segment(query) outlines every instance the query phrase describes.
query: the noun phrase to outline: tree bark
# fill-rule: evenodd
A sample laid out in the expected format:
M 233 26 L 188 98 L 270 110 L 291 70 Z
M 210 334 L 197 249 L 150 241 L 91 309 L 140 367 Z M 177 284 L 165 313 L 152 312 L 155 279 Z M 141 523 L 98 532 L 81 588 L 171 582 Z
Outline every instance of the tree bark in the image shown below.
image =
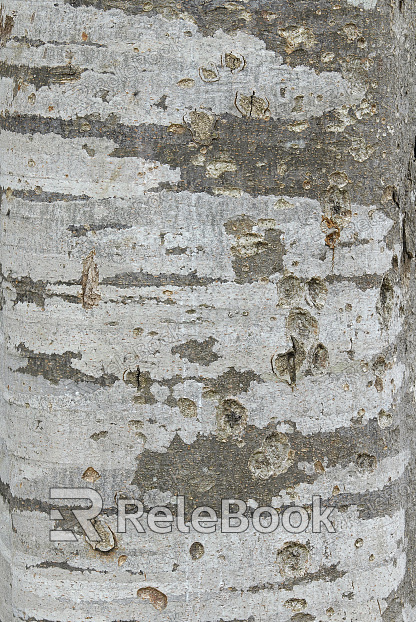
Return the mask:
M 185 622 L 415 622 L 415 360 L 416 349 L 414 264 L 415 246 L 415 3 L 410 0 L 232 0 L 151 0 L 56 0 L 3 0 L 0 17 L 2 348 L 2 405 L 0 419 L 0 621 L 67 622 Z M 314 495 L 329 509 L 335 530 L 292 532 L 281 525 L 271 534 L 259 534 L 251 523 L 244 533 L 181 533 L 175 525 L 171 534 L 137 533 L 130 522 L 124 534 L 117 529 L 117 502 L 131 498 L 143 503 L 146 515 L 153 506 L 166 506 L 176 515 L 178 496 L 185 496 L 185 522 L 196 507 L 209 506 L 220 515 L 222 499 L 243 500 L 249 520 L 257 507 L 268 506 L 281 518 L 292 504 L 311 514 Z M 77 523 L 70 500 L 53 501 L 53 488 L 91 488 L 103 497 L 103 511 L 93 523 L 102 541 L 94 543 Z M 73 530 L 76 542 L 51 542 L 50 530 Z

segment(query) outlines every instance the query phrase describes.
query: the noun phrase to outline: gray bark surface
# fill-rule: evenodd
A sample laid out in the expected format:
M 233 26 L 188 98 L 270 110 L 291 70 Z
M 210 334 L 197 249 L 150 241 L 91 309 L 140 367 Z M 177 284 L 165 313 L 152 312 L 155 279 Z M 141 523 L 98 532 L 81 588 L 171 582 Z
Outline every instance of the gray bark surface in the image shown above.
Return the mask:
M 3 0 L 0 15 L 1 308 L 2 364 L 0 424 L 0 621 L 63 622 L 415 622 L 415 355 L 416 347 L 414 266 L 416 138 L 415 56 L 416 12 L 414 0 L 177 0 L 48 0 Z M 186 496 L 186 518 L 199 505 L 219 510 L 224 497 L 283 510 L 292 503 L 310 509 L 313 494 L 332 507 L 335 532 L 258 534 L 252 528 L 241 534 L 117 533 L 116 500 L 123 497 L 140 499 L 148 512 L 155 504 L 174 508 L 177 495 Z M 92 487 L 102 495 L 105 509 L 95 524 L 105 542 L 97 547 L 85 537 L 66 503 L 63 521 L 50 521 L 52 487 Z M 52 527 L 74 529 L 78 542 L 50 543 L 49 532 Z

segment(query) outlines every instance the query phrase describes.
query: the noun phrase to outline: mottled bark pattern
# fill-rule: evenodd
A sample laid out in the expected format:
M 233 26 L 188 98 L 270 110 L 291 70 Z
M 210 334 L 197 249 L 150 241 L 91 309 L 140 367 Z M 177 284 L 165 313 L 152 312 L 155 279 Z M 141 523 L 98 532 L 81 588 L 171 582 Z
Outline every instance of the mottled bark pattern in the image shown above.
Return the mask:
M 413 0 L 208 0 L 47 0 L 4 0 L 0 16 L 0 104 L 2 320 L 2 403 L 0 421 L 0 622 L 128 622 L 416 622 L 415 474 L 414 357 L 416 346 L 414 268 L 415 244 L 415 5 Z M 315 493 L 332 507 L 336 533 L 259 533 L 197 535 L 116 534 L 115 500 L 123 495 L 143 500 L 146 510 L 157 504 L 172 505 L 178 493 L 187 496 L 186 515 L 199 504 L 219 509 L 222 496 L 283 508 L 294 502 L 308 508 Z M 94 525 L 103 539 L 99 544 L 83 537 L 68 508 L 62 508 L 66 526 L 80 534 L 79 543 L 51 544 L 49 487 L 90 486 L 104 495 L 104 512 Z

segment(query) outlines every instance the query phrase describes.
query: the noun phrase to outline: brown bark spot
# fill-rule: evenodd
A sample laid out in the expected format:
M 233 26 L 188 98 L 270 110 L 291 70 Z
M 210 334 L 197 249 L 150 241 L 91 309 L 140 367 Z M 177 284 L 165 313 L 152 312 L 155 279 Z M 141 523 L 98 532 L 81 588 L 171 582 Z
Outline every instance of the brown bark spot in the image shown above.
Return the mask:
M 180 398 L 176 401 L 178 401 L 178 406 L 182 416 L 189 418 L 193 418 L 197 416 L 197 407 L 194 401 L 190 399 L 186 398 Z
M 198 110 L 194 110 L 189 114 L 190 124 L 190 129 L 192 133 L 193 139 L 196 143 L 209 146 L 212 143 L 214 139 L 218 138 L 218 132 L 215 131 L 216 122 L 216 118 L 214 115 Z
M 318 343 L 314 349 L 312 353 L 312 368 L 315 373 L 323 372 L 328 366 L 329 362 L 329 354 L 327 349 L 322 343 Z
M 364 471 L 372 472 L 376 469 L 377 465 L 377 460 L 375 456 L 364 453 L 357 455 L 356 463 L 359 470 Z
M 289 275 L 282 278 L 277 284 L 277 293 L 279 297 L 279 306 L 290 306 L 296 298 L 298 298 L 302 295 L 303 285 L 298 277 L 294 275 Z
M 0 47 L 2 47 L 11 34 L 14 24 L 14 15 L 3 15 L 3 6 L 0 6 Z
M 307 282 L 307 291 L 306 300 L 308 304 L 317 308 L 317 309 L 321 309 L 324 307 L 327 297 L 328 289 L 324 281 L 318 277 L 314 277 Z
M 284 606 L 296 613 L 300 612 L 307 607 L 307 601 L 304 599 L 296 598 L 292 598 L 285 601 Z
M 82 476 L 82 479 L 91 483 L 95 483 L 101 477 L 99 473 L 92 467 L 88 467 L 85 471 Z
M 217 67 L 215 65 L 211 64 L 211 66 L 207 67 L 200 67 L 199 70 L 199 74 L 201 79 L 205 82 L 215 82 L 219 81 L 219 76 Z
M 245 68 L 246 62 L 243 56 L 238 56 L 232 53 L 226 53 L 224 58 L 225 66 L 232 71 L 230 72 L 241 71 Z
M 271 360 L 271 365 L 273 373 L 282 381 L 286 382 L 293 387 L 296 383 L 298 374 L 305 360 L 306 356 L 305 350 L 301 342 L 291 335 L 292 347 L 286 351 L 276 353 Z
M 191 546 L 189 551 L 192 559 L 193 560 L 195 561 L 201 558 L 204 554 L 204 546 L 199 542 L 194 542 Z
M 317 336 L 319 329 L 318 323 L 315 317 L 312 316 L 307 310 L 300 308 L 295 308 L 290 311 L 287 320 L 287 331 L 290 336 L 295 336 L 302 341 L 307 341 Z
M 256 96 L 255 92 L 248 96 L 237 92 L 235 99 L 235 105 L 237 109 L 242 115 L 244 117 L 248 117 L 256 119 L 266 120 L 270 120 L 270 111 L 269 102 L 267 99 Z
M 291 450 L 288 438 L 283 434 L 279 432 L 274 432 L 267 436 L 260 448 L 253 452 L 248 463 L 249 469 L 254 477 L 265 480 L 282 473 L 286 472 L 291 465 L 293 461 L 294 452 Z
M 107 553 L 115 549 L 117 543 L 114 534 L 107 523 L 103 519 L 99 518 L 93 521 L 94 528 L 97 532 L 101 541 L 95 542 L 91 541 L 86 535 L 86 540 L 93 549 L 98 551 L 102 553 Z
M 380 321 L 383 326 L 386 327 L 389 325 L 393 312 L 394 308 L 394 285 L 392 280 L 389 275 L 385 275 L 381 284 L 379 298 L 376 305 L 376 310 Z
M 217 408 L 217 417 L 218 431 L 217 433 L 219 438 L 224 440 L 229 437 L 237 440 L 240 439 L 247 424 L 247 410 L 238 400 L 232 399 L 224 399 Z
M 82 292 L 82 304 L 84 308 L 89 309 L 98 304 L 101 298 L 98 288 L 99 280 L 99 273 L 96 261 L 95 260 L 95 250 L 93 249 L 83 261 L 83 268 L 81 280 Z
M 137 596 L 143 600 L 149 600 L 155 609 L 161 611 L 165 609 L 168 601 L 167 596 L 157 589 L 152 587 L 146 587 L 140 588 L 137 592 Z
M 173 134 L 177 134 L 179 135 L 184 133 L 188 130 L 187 129 L 184 125 L 178 124 L 171 124 L 167 129 L 168 132 Z
M 178 86 L 182 88 L 193 88 L 195 85 L 195 80 L 194 80 L 191 78 L 186 78 L 179 80 L 177 83 Z
M 306 572 L 309 559 L 309 551 L 306 546 L 298 542 L 288 542 L 277 552 L 277 562 L 279 566 L 279 571 L 283 577 L 298 577 L 304 575 Z
M 286 46 L 285 51 L 289 54 L 298 49 L 308 50 L 316 45 L 316 41 L 315 36 L 312 30 L 303 26 L 291 26 L 278 31 L 279 36 L 286 40 Z
M 329 231 L 325 238 L 325 243 L 330 249 L 334 250 L 337 243 L 340 237 L 340 227 L 330 218 L 323 216 L 322 219 L 322 223 L 326 225 Z

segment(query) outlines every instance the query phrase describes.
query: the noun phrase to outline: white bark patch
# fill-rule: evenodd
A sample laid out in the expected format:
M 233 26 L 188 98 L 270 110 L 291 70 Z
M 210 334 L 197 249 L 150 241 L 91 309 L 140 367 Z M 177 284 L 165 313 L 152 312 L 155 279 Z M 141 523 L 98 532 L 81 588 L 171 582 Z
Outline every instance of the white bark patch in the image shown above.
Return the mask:
M 347 0 L 348 4 L 355 6 L 358 6 L 368 10 L 372 10 L 376 8 L 377 4 L 377 0 Z
M 180 180 L 180 173 L 178 169 L 173 170 L 169 166 L 139 158 L 119 158 L 108 155 L 118 146 L 112 141 L 104 139 L 88 139 L 88 145 L 96 150 L 93 158 L 84 150 L 85 138 L 65 139 L 55 134 L 37 135 L 33 137 L 3 131 L 0 138 L 0 150 L 2 154 L 2 173 L 0 177 L 2 185 L 7 188 L 51 192 L 57 192 L 101 198 L 117 196 L 134 197 L 142 196 L 147 189 L 156 187 L 163 181 L 175 182 Z
M 403 475 L 409 462 L 410 455 L 407 451 L 398 455 L 386 458 L 379 463 L 373 472 L 361 472 L 357 465 L 352 463 L 346 467 L 324 467 L 324 473 L 312 484 L 300 484 L 295 488 L 296 501 L 303 504 L 314 495 L 320 495 L 324 498 L 331 498 L 334 486 L 338 486 L 342 494 L 354 493 L 379 490 L 381 495 L 381 490 L 392 482 L 398 481 Z M 310 474 L 316 472 L 314 465 L 307 463 L 298 463 L 299 468 Z M 290 503 L 290 495 L 279 495 L 279 502 Z
M 387 136 L 393 139 L 406 108 L 383 83 L 381 37 L 386 37 L 386 51 L 399 48 L 399 23 L 380 12 L 380 31 L 363 40 L 358 25 L 334 25 L 351 53 L 329 47 L 319 52 L 324 63 L 340 62 L 343 72 L 317 71 L 318 30 L 260 9 L 257 16 L 271 21 L 293 64 L 309 51 L 311 63 L 291 68 L 260 39 L 239 30 L 205 37 L 188 15 L 169 20 L 152 13 L 152 2 L 142 3 L 146 17 L 59 0 L 46 5 L 32 0 L 5 0 L 4 14 L 15 12 L 12 36 L 0 51 L 0 61 L 17 66 L 22 79 L 1 79 L 0 102 L 9 128 L 1 137 L 3 315 L 5 356 L 0 422 L 0 490 L 14 505 L 12 516 L 0 497 L 0 578 L 0 618 L 107 622 L 111 620 L 193 620 L 296 621 L 342 621 L 383 622 L 382 616 L 406 573 L 407 516 L 398 508 L 411 452 L 405 452 L 402 398 L 407 380 L 397 338 L 406 319 L 400 274 L 403 252 L 396 198 L 396 156 L 388 157 Z M 116 514 L 109 512 L 95 521 L 105 540 L 99 548 L 82 537 L 77 543 L 59 546 L 50 541 L 49 488 L 64 485 L 91 486 L 102 494 L 105 508 L 114 508 L 117 499 L 137 497 L 148 505 L 172 503 L 182 484 L 212 500 L 222 474 L 252 497 L 250 507 L 262 504 L 260 489 L 282 513 L 286 503 L 310 504 L 314 492 L 340 505 L 333 513 L 336 532 L 290 534 L 281 528 L 264 536 L 250 528 L 241 534 L 137 534 L 129 523 L 126 533 L 116 534 Z M 193 184 L 191 166 L 184 171 L 144 158 L 124 157 L 135 128 L 127 129 L 120 141 L 90 136 L 102 127 L 104 137 L 123 124 L 164 126 L 143 128 L 153 147 L 167 149 L 162 158 L 185 157 L 190 141 L 197 184 L 204 174 L 214 194 L 159 191 L 173 183 Z M 306 156 L 306 133 L 313 135 L 327 180 L 321 183 L 311 167 L 302 188 L 326 197 L 321 201 L 295 196 L 260 196 L 264 182 L 294 194 L 285 174 L 295 181 L 296 160 Z M 216 141 L 225 127 L 220 115 L 234 115 L 233 124 L 255 129 L 242 159 Z M 279 123 L 275 137 L 276 159 L 262 154 L 272 118 L 282 120 L 283 131 L 291 130 L 279 148 Z M 361 203 L 347 195 L 374 158 L 374 175 Z M 219 3 L 229 16 L 254 21 L 247 1 Z M 375 9 L 377 0 L 347 0 L 361 9 Z M 154 139 L 166 131 L 179 153 Z M 174 456 L 175 470 L 167 463 L 176 445 L 184 450 Z M 371 68 L 371 95 L 363 85 Z M 352 140 L 339 135 L 348 127 Z M 413 621 L 410 607 L 402 615 Z M 386 116 L 377 125 L 378 109 Z
M 7 62 L 32 66 L 67 65 L 66 47 L 52 44 L 59 36 L 71 42 L 71 64 L 88 69 L 73 83 L 43 87 L 34 93 L 33 85 L 24 85 L 11 103 L 6 91 L 10 111 L 69 119 L 80 114 L 98 113 L 102 119 L 114 112 L 126 124 L 149 123 L 168 125 L 182 122 L 185 111 L 203 106 L 216 114 L 226 113 L 241 116 L 235 104 L 236 95 L 249 98 L 254 92 L 269 103 L 267 114 L 274 118 L 303 119 L 322 116 L 325 112 L 344 105 L 348 108 L 358 104 L 365 95 L 365 88 L 350 83 L 337 72 L 317 72 L 304 66 L 292 68 L 284 64 L 280 56 L 267 49 L 263 40 L 239 31 L 231 35 L 219 30 L 211 37 L 203 37 L 194 24 L 183 20 L 168 20 L 160 16 L 147 17 L 126 15 L 120 11 L 102 12 L 83 7 L 75 9 L 66 4 L 51 8 L 47 18 L 36 12 L 32 21 L 25 2 L 12 3 L 17 12 L 14 34 L 51 42 L 37 48 L 26 49 L 11 40 L 0 55 Z M 297 28 L 285 31 L 291 44 L 314 40 L 309 32 Z M 82 45 L 81 33 L 88 29 L 89 42 L 104 46 Z M 296 101 L 302 96 L 302 109 L 297 112 Z M 282 85 L 286 89 L 283 97 L 280 91 Z
M 18 276 L 29 274 L 34 281 L 46 281 L 48 329 L 43 329 L 44 311 L 34 303 L 18 303 L 8 311 L 9 340 L 16 348 L 21 341 L 32 351 L 48 354 L 70 352 L 81 353 L 81 358 L 72 358 L 71 367 L 97 379 L 104 373 L 116 375 L 120 380 L 108 389 L 64 379 L 54 388 L 43 376 L 30 377 L 32 392 L 12 407 L 17 423 L 25 413 L 24 402 L 30 403 L 36 411 L 49 408 L 46 398 L 37 403 L 33 391 L 51 392 L 50 404 L 57 416 L 43 431 L 52 443 L 39 446 L 35 417 L 27 437 L 27 455 L 48 455 L 54 439 L 66 428 L 68 417 L 75 418 L 85 432 L 67 442 L 59 459 L 70 464 L 83 448 L 98 471 L 105 457 L 117 454 L 118 463 L 134 470 L 135 458 L 144 448 L 164 452 L 176 434 L 189 444 L 200 434 L 208 435 L 216 432 L 215 412 L 219 402 L 204 397 L 204 382 L 195 380 L 199 376 L 216 377 L 232 367 L 239 371 L 255 370 L 263 382 L 253 381 L 245 394 L 233 395 L 247 410 L 247 424 L 263 428 L 271 422 L 292 420 L 304 434 L 350 426 L 360 409 L 364 409 L 363 424 L 383 410 L 395 417 L 396 402 L 403 380 L 403 366 L 395 361 L 375 387 L 376 375 L 371 367 L 371 359 L 396 338 L 402 324 L 397 318 L 398 300 L 394 299 L 389 328 L 382 328 L 377 313 L 379 286 L 363 288 L 349 279 L 370 273 L 382 275 L 390 268 L 392 251 L 386 249 L 383 241 L 393 222 L 376 208 L 353 205 L 351 223 L 342 230 L 342 241 L 359 239 L 362 245 L 335 249 L 335 281 L 327 282 L 322 297 L 316 298 L 311 282 L 319 284 L 334 274 L 330 255 L 321 260 L 325 247 L 320 226 L 322 207 L 315 201 L 293 197 L 276 210 L 276 197 L 234 198 L 203 195 L 161 193 L 157 207 L 143 201 L 111 199 L 80 204 L 70 201 L 52 205 L 4 198 L 4 210 L 10 207 L 12 215 L 7 224 L 9 241 L 24 239 L 28 253 L 18 256 L 11 243 L 3 248 L 3 273 Z M 240 285 L 230 282 L 219 282 L 191 287 L 155 285 L 123 288 L 102 284 L 103 280 L 124 272 L 174 275 L 175 279 L 196 271 L 196 277 L 231 280 L 234 276 L 229 253 L 235 237 L 226 235 L 223 224 L 243 213 L 257 223 L 252 232 L 261 235 L 268 226 L 281 231 L 286 250 L 287 271 L 302 285 L 288 292 L 295 295 L 282 304 L 281 273 L 270 277 L 269 281 Z M 318 321 L 319 332 L 303 347 L 309 357 L 320 342 L 327 350 L 327 365 L 323 373 L 299 378 L 294 388 L 278 380 L 271 368 L 271 357 L 292 347 L 287 322 L 292 308 L 302 308 Z M 101 300 L 92 317 L 78 304 L 66 302 L 60 295 L 78 296 L 80 286 L 64 284 L 79 279 L 82 262 L 94 246 L 99 267 Z M 172 354 L 172 348 L 195 338 L 200 340 L 216 338 L 215 351 L 219 358 L 207 367 Z M 155 405 L 132 404 L 135 388 L 127 387 L 121 379 L 126 370 L 138 367 L 152 376 Z M 193 402 L 198 416 L 183 416 L 184 401 L 171 408 L 165 402 L 171 390 L 175 400 L 186 399 Z M 88 223 L 97 225 L 82 236 L 74 236 L 68 227 Z M 338 256 L 354 254 L 354 269 L 349 275 Z M 45 230 L 42 224 L 53 208 L 55 230 Z M 101 223 L 112 223 L 124 222 L 128 229 L 98 228 Z M 185 380 L 167 388 L 166 381 L 177 375 Z M 109 434 L 96 442 L 89 437 L 104 430 Z M 16 452 L 20 436 L 9 430 Z M 12 363 L 15 368 L 25 364 L 21 356 Z M 143 421 L 143 427 L 137 430 L 130 421 Z M 118 412 L 119 426 L 112 425 L 114 412 Z M 220 214 L 219 223 L 212 220 L 213 210 Z M 176 248 L 183 249 L 179 255 L 166 252 Z M 347 354 L 352 348 L 355 354 L 353 362 Z M 158 232 L 165 232 L 162 245 Z M 83 418 L 82 412 L 97 413 Z M 210 254 L 214 244 L 218 252 Z M 59 396 L 67 394 L 63 404 Z
M 250 528 L 243 534 L 179 534 L 175 528 L 171 535 L 139 535 L 130 524 L 126 533 L 118 535 L 118 546 L 128 558 L 121 569 L 117 565 L 118 558 L 91 552 L 90 545 L 82 541 L 61 552 L 48 540 L 49 519 L 47 515 L 34 512 L 20 512 L 13 518 L 18 532 L 44 538 L 44 554 L 47 559 L 64 562 L 78 570 L 70 573 L 58 567 L 35 567 L 40 560 L 20 537 L 15 537 L 14 548 L 16 611 L 24 602 L 26 615 L 42 619 L 43 613 L 56 607 L 57 595 L 64 593 L 66 601 L 60 609 L 77 622 L 90 615 L 100 622 L 110 618 L 131 619 L 134 615 L 145 622 L 152 622 L 155 618 L 155 605 L 165 605 L 169 616 L 196 620 L 245 619 L 245 611 L 265 609 L 267 622 L 277 619 L 287 622 L 293 613 L 285 604 L 288 599 L 306 600 L 308 613 L 324 621 L 326 609 L 331 605 L 336 613 L 330 618 L 338 621 L 359 619 L 380 622 L 390 593 L 398 587 L 405 573 L 406 557 L 399 542 L 404 536 L 404 514 L 400 511 L 389 516 L 366 520 L 359 519 L 356 507 L 335 514 L 336 534 L 314 534 L 309 531 L 294 536 L 279 529 L 272 534 L 260 535 Z M 338 578 L 310 580 L 315 573 L 332 567 L 341 572 Z M 204 547 L 202 560 L 194 560 L 188 552 L 196 540 Z M 277 555 L 291 543 L 301 551 L 300 557 Z M 284 576 L 299 578 L 291 589 L 284 589 Z M 164 598 L 153 592 L 153 600 L 142 601 L 143 596 L 150 596 L 150 590 L 157 590 Z M 250 560 L 249 566 L 241 563 L 241 549 Z M 110 518 L 107 527 L 115 529 L 115 519 Z M 72 601 L 77 603 L 76 611 L 72 610 Z M 186 603 L 182 589 L 186 584 Z M 175 563 L 177 567 L 176 574 L 171 574 Z M 140 571 L 146 567 L 146 578 Z M 110 583 L 107 575 L 111 567 Z M 354 595 L 351 599 L 344 594 Z

